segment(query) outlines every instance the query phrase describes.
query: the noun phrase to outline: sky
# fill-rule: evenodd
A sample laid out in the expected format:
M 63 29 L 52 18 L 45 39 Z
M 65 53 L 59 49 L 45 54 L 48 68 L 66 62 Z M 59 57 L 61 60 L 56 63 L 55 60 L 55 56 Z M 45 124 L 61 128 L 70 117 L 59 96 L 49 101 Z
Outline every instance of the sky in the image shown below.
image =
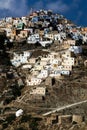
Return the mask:
M 33 11 L 41 9 L 46 9 L 44 10 L 52 9 L 55 13 L 59 13 L 63 15 L 70 20 L 71 20 L 76 24 L 79 26 L 87 26 L 87 13 L 86 15 L 87 9 L 87 0 L 0 0 L 0 18 L 5 17 L 11 16 L 16 17 L 20 16 L 18 17 L 24 16 L 29 14 L 31 7 L 33 10 Z

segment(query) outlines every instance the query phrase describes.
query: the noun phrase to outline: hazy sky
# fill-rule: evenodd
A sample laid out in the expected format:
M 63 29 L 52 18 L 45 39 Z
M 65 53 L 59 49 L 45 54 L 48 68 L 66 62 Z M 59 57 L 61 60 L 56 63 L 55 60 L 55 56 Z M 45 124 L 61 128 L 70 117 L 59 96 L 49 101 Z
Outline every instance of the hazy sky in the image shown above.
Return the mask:
M 46 9 L 51 9 L 55 12 L 57 12 L 64 15 L 67 18 L 71 20 L 78 25 L 87 26 L 87 13 L 86 15 L 87 9 L 87 0 L 0 0 L 0 17 L 13 16 L 18 16 L 27 15 L 32 7 L 33 10 Z

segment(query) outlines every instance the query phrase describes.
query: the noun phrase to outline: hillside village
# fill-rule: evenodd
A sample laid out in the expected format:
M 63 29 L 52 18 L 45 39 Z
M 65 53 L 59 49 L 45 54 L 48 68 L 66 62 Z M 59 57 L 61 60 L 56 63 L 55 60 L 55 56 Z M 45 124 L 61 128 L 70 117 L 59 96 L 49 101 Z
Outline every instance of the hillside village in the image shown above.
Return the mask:
M 0 89 L 1 87 L 0 94 L 0 112 L 1 116 L 0 120 L 1 124 L 1 128 L 6 130 L 11 129 L 11 123 L 9 126 L 8 120 L 6 124 L 7 117 L 11 116 L 15 118 L 12 121 L 13 125 L 15 126 L 13 130 L 17 129 L 16 126 L 17 120 L 20 122 L 25 114 L 34 116 L 32 119 L 29 117 L 30 122 L 32 122 L 34 117 L 41 118 L 41 127 L 35 128 L 27 126 L 28 116 L 26 120 L 26 125 L 25 130 L 41 130 L 44 125 L 44 129 L 49 130 L 47 129 L 67 130 L 75 130 L 74 126 L 80 130 L 79 124 L 84 126 L 84 130 L 86 130 L 87 126 L 86 122 L 87 116 L 85 111 L 87 107 L 86 105 L 75 106 L 73 112 L 73 107 L 69 109 L 61 110 L 58 112 L 53 113 L 49 116 L 43 118 L 43 114 L 55 108 L 60 108 L 64 106 L 82 101 L 87 100 L 86 90 L 87 82 L 87 27 L 81 27 L 74 24 L 69 20 L 62 15 L 54 13 L 52 10 L 41 10 L 35 11 L 30 13 L 29 16 L 18 18 L 7 17 L 0 20 L 0 43 L 1 41 L 0 50 Z M 17 110 L 20 110 L 20 114 L 17 115 Z M 16 117 L 12 116 L 13 113 L 16 113 Z

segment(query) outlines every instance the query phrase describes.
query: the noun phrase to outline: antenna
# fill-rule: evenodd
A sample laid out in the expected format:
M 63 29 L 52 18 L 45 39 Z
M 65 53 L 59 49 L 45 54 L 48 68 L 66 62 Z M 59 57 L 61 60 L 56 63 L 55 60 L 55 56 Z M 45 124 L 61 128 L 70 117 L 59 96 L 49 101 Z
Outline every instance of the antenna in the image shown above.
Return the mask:
M 33 12 L 33 9 L 31 7 L 29 15 L 30 14 L 34 13 Z

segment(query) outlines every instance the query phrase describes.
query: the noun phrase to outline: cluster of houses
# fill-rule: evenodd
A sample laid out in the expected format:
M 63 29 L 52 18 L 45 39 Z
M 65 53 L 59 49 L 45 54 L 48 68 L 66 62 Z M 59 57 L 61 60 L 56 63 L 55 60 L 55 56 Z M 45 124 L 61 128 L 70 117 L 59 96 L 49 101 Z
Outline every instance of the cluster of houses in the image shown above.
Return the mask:
M 6 17 L 6 18 L 0 20 L 0 30 L 4 30 L 6 33 L 7 38 L 9 39 L 9 42 L 19 41 L 23 39 L 25 39 L 27 44 L 30 44 L 32 47 L 32 44 L 40 43 L 41 46 L 44 47 L 48 46 L 52 44 L 55 44 L 55 41 L 58 45 L 62 46 L 62 43 L 65 47 L 68 46 L 67 50 L 58 52 L 52 52 L 50 51 L 48 55 L 43 56 L 35 58 L 33 57 L 32 59 L 31 54 L 33 53 L 29 51 L 25 51 L 21 53 L 17 54 L 16 51 L 13 55 L 13 57 L 11 60 L 12 65 L 16 67 L 20 67 L 22 64 L 22 69 L 24 69 L 28 68 L 31 74 L 26 76 L 26 84 L 27 86 L 31 86 L 40 85 L 44 79 L 45 80 L 48 77 L 52 77 L 59 78 L 63 75 L 65 75 L 69 76 L 71 73 L 73 69 L 73 66 L 75 66 L 79 64 L 78 59 L 74 55 L 80 54 L 82 53 L 82 49 L 81 45 L 87 43 L 87 28 L 84 28 L 78 27 L 68 20 L 63 16 L 59 14 L 54 14 L 51 9 L 47 11 L 45 10 L 42 10 L 38 11 L 33 11 L 27 16 L 19 18 Z M 41 90 L 34 89 L 34 92 L 33 92 L 33 89 L 31 93 L 42 91 L 45 95 L 45 87 L 44 90 Z
M 84 28 L 78 27 L 72 23 L 72 22 L 68 20 L 63 16 L 58 14 L 54 14 L 51 9 L 47 11 L 45 10 L 41 10 L 39 11 L 32 11 L 29 15 L 24 17 L 18 18 L 7 17 L 0 20 L 0 30 L 4 30 L 6 33 L 6 35 L 9 40 L 9 42 L 20 41 L 24 39 L 25 39 L 28 44 L 36 44 L 38 41 L 44 48 L 47 45 L 51 44 L 55 41 L 58 41 L 58 43 L 62 43 L 68 39 L 68 38 L 72 40 L 80 40 L 81 43 L 86 43 L 87 41 L 87 28 Z
M 65 75 L 69 76 L 71 73 L 73 69 L 73 66 L 77 66 L 79 64 L 78 59 L 79 58 L 74 57 L 74 53 L 72 52 L 68 49 L 68 50 L 61 53 L 61 54 L 57 52 L 50 52 L 46 57 L 42 57 L 39 61 L 37 61 L 31 70 L 31 72 L 32 76 L 27 77 L 26 81 L 27 85 L 32 85 L 30 86 L 38 85 L 45 79 L 48 77 L 52 77 L 59 78 L 62 76 L 60 75 Z
M 11 62 L 13 66 L 17 67 L 21 65 L 22 64 L 28 63 L 28 59 L 31 55 L 31 53 L 27 51 L 24 51 L 24 52 L 20 54 L 21 53 L 18 54 L 14 52 L 13 57 L 13 59 L 11 59 Z
M 11 62 L 13 66 L 17 67 L 21 67 L 23 71 L 23 69 L 29 69 L 27 70 L 31 72 L 30 73 L 26 78 L 26 82 L 27 86 L 31 86 L 40 85 L 42 81 L 46 79 L 48 77 L 60 78 L 63 75 L 69 76 L 73 70 L 73 67 L 78 65 L 79 63 L 78 58 L 74 56 L 77 54 L 81 54 L 82 53 L 82 49 L 81 46 L 74 46 L 76 48 L 70 48 L 72 47 L 71 45 L 69 49 L 59 52 L 51 52 L 51 50 L 48 54 L 41 56 L 36 57 L 38 58 L 32 57 L 30 56 L 32 56 L 32 52 L 26 51 L 25 51 L 21 54 L 22 53 L 18 54 L 15 51 L 14 55 L 12 60 L 11 58 Z M 43 49 L 42 51 L 44 51 Z

